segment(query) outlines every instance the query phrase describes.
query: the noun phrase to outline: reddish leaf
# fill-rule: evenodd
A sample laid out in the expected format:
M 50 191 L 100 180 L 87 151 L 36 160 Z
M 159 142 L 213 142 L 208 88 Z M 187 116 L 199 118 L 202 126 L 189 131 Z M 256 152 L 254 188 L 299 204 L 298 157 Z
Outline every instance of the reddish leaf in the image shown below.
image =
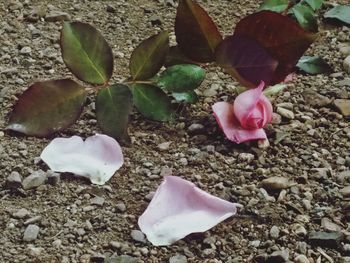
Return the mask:
M 72 80 L 66 79 L 33 83 L 19 98 L 10 117 L 9 123 L 7 129 L 23 133 L 27 135 L 43 137 L 63 129 L 74 123 L 79 116 L 86 98 L 86 92 L 84 88 Z
M 135 80 L 145 80 L 153 77 L 160 69 L 164 64 L 169 48 L 169 37 L 167 32 L 163 31 L 158 34 L 151 37 L 143 41 L 133 52 L 130 59 L 130 65 L 129 65 L 132 78 Z
M 187 57 L 199 62 L 210 62 L 214 60 L 214 55 L 216 48 L 222 40 L 222 37 L 216 25 L 206 11 L 198 4 L 192 0 L 180 0 L 177 11 L 175 26 L 175 31 L 177 42 L 180 48 Z
M 243 86 L 253 87 L 258 85 L 262 81 L 268 84 L 270 83 L 274 75 L 276 69 L 278 65 L 278 61 L 271 57 L 271 55 L 257 42 L 249 38 L 241 36 L 234 36 L 227 37 L 219 46 L 216 53 L 216 59 L 217 63 L 238 80 Z
M 273 78 L 270 84 L 275 84 L 281 82 L 292 70 L 300 58 L 316 38 L 315 34 L 306 31 L 295 21 L 293 19 L 271 11 L 262 11 L 248 16 L 241 20 L 237 25 L 234 34 L 236 36 L 243 36 L 251 38 L 260 43 L 279 63 Z

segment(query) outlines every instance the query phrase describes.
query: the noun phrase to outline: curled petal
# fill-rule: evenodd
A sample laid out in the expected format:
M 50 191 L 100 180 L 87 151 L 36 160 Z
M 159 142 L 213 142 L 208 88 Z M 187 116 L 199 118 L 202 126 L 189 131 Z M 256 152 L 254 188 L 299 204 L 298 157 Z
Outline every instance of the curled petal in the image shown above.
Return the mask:
M 138 221 L 139 226 L 142 232 L 146 234 L 147 238 L 153 245 L 160 246 L 169 245 L 186 236 L 191 233 L 202 232 L 206 231 L 236 213 L 238 204 L 231 203 L 214 196 L 198 188 L 190 182 L 175 176 L 166 176 L 164 181 L 158 188 L 151 202 L 144 213 L 141 216 Z
M 84 143 L 82 138 L 78 136 L 73 136 L 69 138 L 56 138 L 44 149 L 40 156 L 43 161 L 48 165 L 51 170 L 58 172 L 68 172 L 88 178 L 94 184 L 102 185 L 106 183 L 123 164 L 123 157 L 122 150 L 117 141 L 106 135 L 101 135 L 100 134 L 87 138 Z
M 234 106 L 229 103 L 225 102 L 218 102 L 213 105 L 213 109 L 214 115 L 219 125 L 228 139 L 238 144 L 247 141 L 253 140 L 266 139 L 266 133 L 262 128 L 258 129 L 246 129 L 242 128 L 234 113 Z

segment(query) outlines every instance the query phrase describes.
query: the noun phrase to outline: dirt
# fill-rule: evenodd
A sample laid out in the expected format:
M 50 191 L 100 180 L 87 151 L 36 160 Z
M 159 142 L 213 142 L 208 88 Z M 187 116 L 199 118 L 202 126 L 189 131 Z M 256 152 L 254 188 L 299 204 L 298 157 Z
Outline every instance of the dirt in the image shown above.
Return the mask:
M 1 105 L 0 120 L 0 230 L 0 262 L 105 262 L 197 262 L 306 262 L 350 262 L 350 245 L 349 200 L 342 196 L 341 190 L 350 184 L 350 120 L 338 112 L 332 104 L 320 106 L 312 102 L 317 93 L 331 99 L 350 99 L 349 85 L 338 85 L 349 77 L 342 67 L 343 55 L 339 52 L 338 44 L 350 42 L 350 28 L 321 23 L 319 38 L 308 53 L 323 56 L 334 69 L 334 73 L 313 76 L 297 74 L 287 91 L 276 98 L 273 103 L 294 111 L 295 119 L 282 119 L 267 127 L 270 145 L 267 149 L 259 149 L 256 143 L 236 145 L 226 140 L 212 116 L 211 107 L 216 101 L 231 99 L 238 84 L 215 66 L 207 66 L 207 78 L 199 90 L 200 102 L 186 108 L 176 122 L 166 124 L 148 121 L 135 112 L 130 127 L 133 146 L 123 148 L 126 161 L 122 169 L 103 187 L 94 186 L 84 180 L 67 175 L 61 175 L 61 181 L 57 185 L 45 184 L 33 190 L 8 190 L 5 185 L 6 178 L 16 170 L 23 178 L 38 170 L 48 171 L 48 167 L 37 158 L 52 138 L 76 135 L 84 137 L 100 132 L 95 120 L 93 95 L 77 124 L 47 139 L 22 136 L 4 131 L 8 116 L 19 95 L 34 81 L 72 77 L 62 62 L 58 43 L 61 22 L 48 22 L 41 18 L 35 22 L 29 22 L 24 19 L 34 8 L 39 8 L 44 15 L 54 9 L 70 14 L 71 19 L 87 22 L 99 29 L 112 47 L 115 55 L 114 82 L 120 81 L 128 77 L 128 57 L 139 42 L 162 29 L 168 29 L 174 42 L 173 27 L 176 7 L 161 0 L 85 1 L 60 0 L 55 2 L 2 0 L 0 4 L 0 101 Z M 242 204 L 244 208 L 235 216 L 204 233 L 191 235 L 171 246 L 157 247 L 133 240 L 130 231 L 138 229 L 137 220 L 149 203 L 150 194 L 155 191 L 167 169 L 171 169 L 174 174 L 189 180 L 210 193 L 230 201 Z M 260 1 L 210 0 L 201 1 L 226 35 L 232 32 L 233 25 L 241 18 L 257 10 Z M 282 176 L 296 183 L 286 189 L 268 193 L 260 187 L 261 181 L 272 176 Z M 31 242 L 22 240 L 29 218 L 40 228 L 38 237 Z M 312 231 L 334 232 L 342 237 L 338 240 L 315 242 L 312 237 Z M 97 195 L 106 199 L 101 206 L 90 203 Z M 157 146 L 164 142 L 171 142 L 169 149 L 160 151 Z M 193 132 L 188 129 L 193 124 L 202 124 L 204 128 Z M 24 208 L 28 211 L 20 219 L 15 213 Z M 305 91 L 314 91 L 311 100 L 306 98 Z M 21 52 L 23 47 L 30 47 L 29 53 Z M 125 204 L 126 210 L 121 209 L 121 203 Z

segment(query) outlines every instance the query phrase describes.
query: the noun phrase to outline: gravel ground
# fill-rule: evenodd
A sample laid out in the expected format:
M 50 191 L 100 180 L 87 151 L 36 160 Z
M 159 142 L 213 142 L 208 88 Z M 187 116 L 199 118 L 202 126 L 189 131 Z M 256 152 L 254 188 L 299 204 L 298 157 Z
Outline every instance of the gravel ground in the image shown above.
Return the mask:
M 335 69 L 331 75 L 306 76 L 298 74 L 285 93 L 274 100 L 275 112 L 274 123 L 267 128 L 271 147 L 263 149 L 255 143 L 235 145 L 225 139 L 211 114 L 211 105 L 217 101 L 232 98 L 237 83 L 213 66 L 208 66 L 207 78 L 199 90 L 200 103 L 187 108 L 175 123 L 165 124 L 148 121 L 135 113 L 130 128 L 133 146 L 124 149 L 126 160 L 122 169 L 103 187 L 93 186 L 84 180 L 66 175 L 53 174 L 37 157 L 53 137 L 78 135 L 86 137 L 99 132 L 95 119 L 94 104 L 90 101 L 77 124 L 49 139 L 40 139 L 9 134 L 4 129 L 8 115 L 18 96 L 34 81 L 71 76 L 61 60 L 58 42 L 61 22 L 51 21 L 63 18 L 91 23 L 99 29 L 113 48 L 115 56 L 115 82 L 127 77 L 129 56 L 138 43 L 161 29 L 168 29 L 172 35 L 176 6 L 173 1 L 153 0 L 142 1 L 130 0 L 106 1 L 74 0 L 45 1 L 31 0 L 2 0 L 0 4 L 0 102 L 1 106 L 0 123 L 0 262 L 259 262 L 350 262 L 350 131 L 349 118 L 341 114 L 335 105 L 334 99 L 350 99 L 350 72 L 344 71 L 343 62 L 350 47 L 350 28 L 322 24 L 318 40 L 307 53 L 323 56 Z M 153 193 L 169 170 L 217 196 L 244 206 L 238 215 L 229 219 L 203 234 L 193 234 L 169 247 L 153 247 L 138 230 L 137 220 L 147 206 Z M 229 35 L 234 24 L 241 18 L 257 9 L 260 1 L 209 0 L 201 2 L 218 23 L 222 31 Z M 19 177 L 25 178 L 30 175 L 40 178 L 49 176 L 49 182 L 39 181 L 33 189 L 25 190 L 18 187 Z M 277 179 L 283 183 L 276 184 Z

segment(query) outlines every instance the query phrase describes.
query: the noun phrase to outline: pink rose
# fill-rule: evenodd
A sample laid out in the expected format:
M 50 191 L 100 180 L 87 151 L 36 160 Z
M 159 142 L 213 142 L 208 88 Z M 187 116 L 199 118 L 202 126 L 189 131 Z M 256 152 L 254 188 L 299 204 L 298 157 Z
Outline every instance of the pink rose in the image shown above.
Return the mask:
M 258 87 L 253 89 L 248 90 L 240 94 L 235 100 L 233 105 L 226 102 L 219 102 L 214 104 L 213 107 L 214 115 L 219 125 L 228 139 L 238 144 L 246 141 L 255 140 L 266 139 L 266 134 L 263 128 L 265 125 L 271 122 L 273 110 L 271 103 L 263 93 L 264 84 L 263 80 Z

